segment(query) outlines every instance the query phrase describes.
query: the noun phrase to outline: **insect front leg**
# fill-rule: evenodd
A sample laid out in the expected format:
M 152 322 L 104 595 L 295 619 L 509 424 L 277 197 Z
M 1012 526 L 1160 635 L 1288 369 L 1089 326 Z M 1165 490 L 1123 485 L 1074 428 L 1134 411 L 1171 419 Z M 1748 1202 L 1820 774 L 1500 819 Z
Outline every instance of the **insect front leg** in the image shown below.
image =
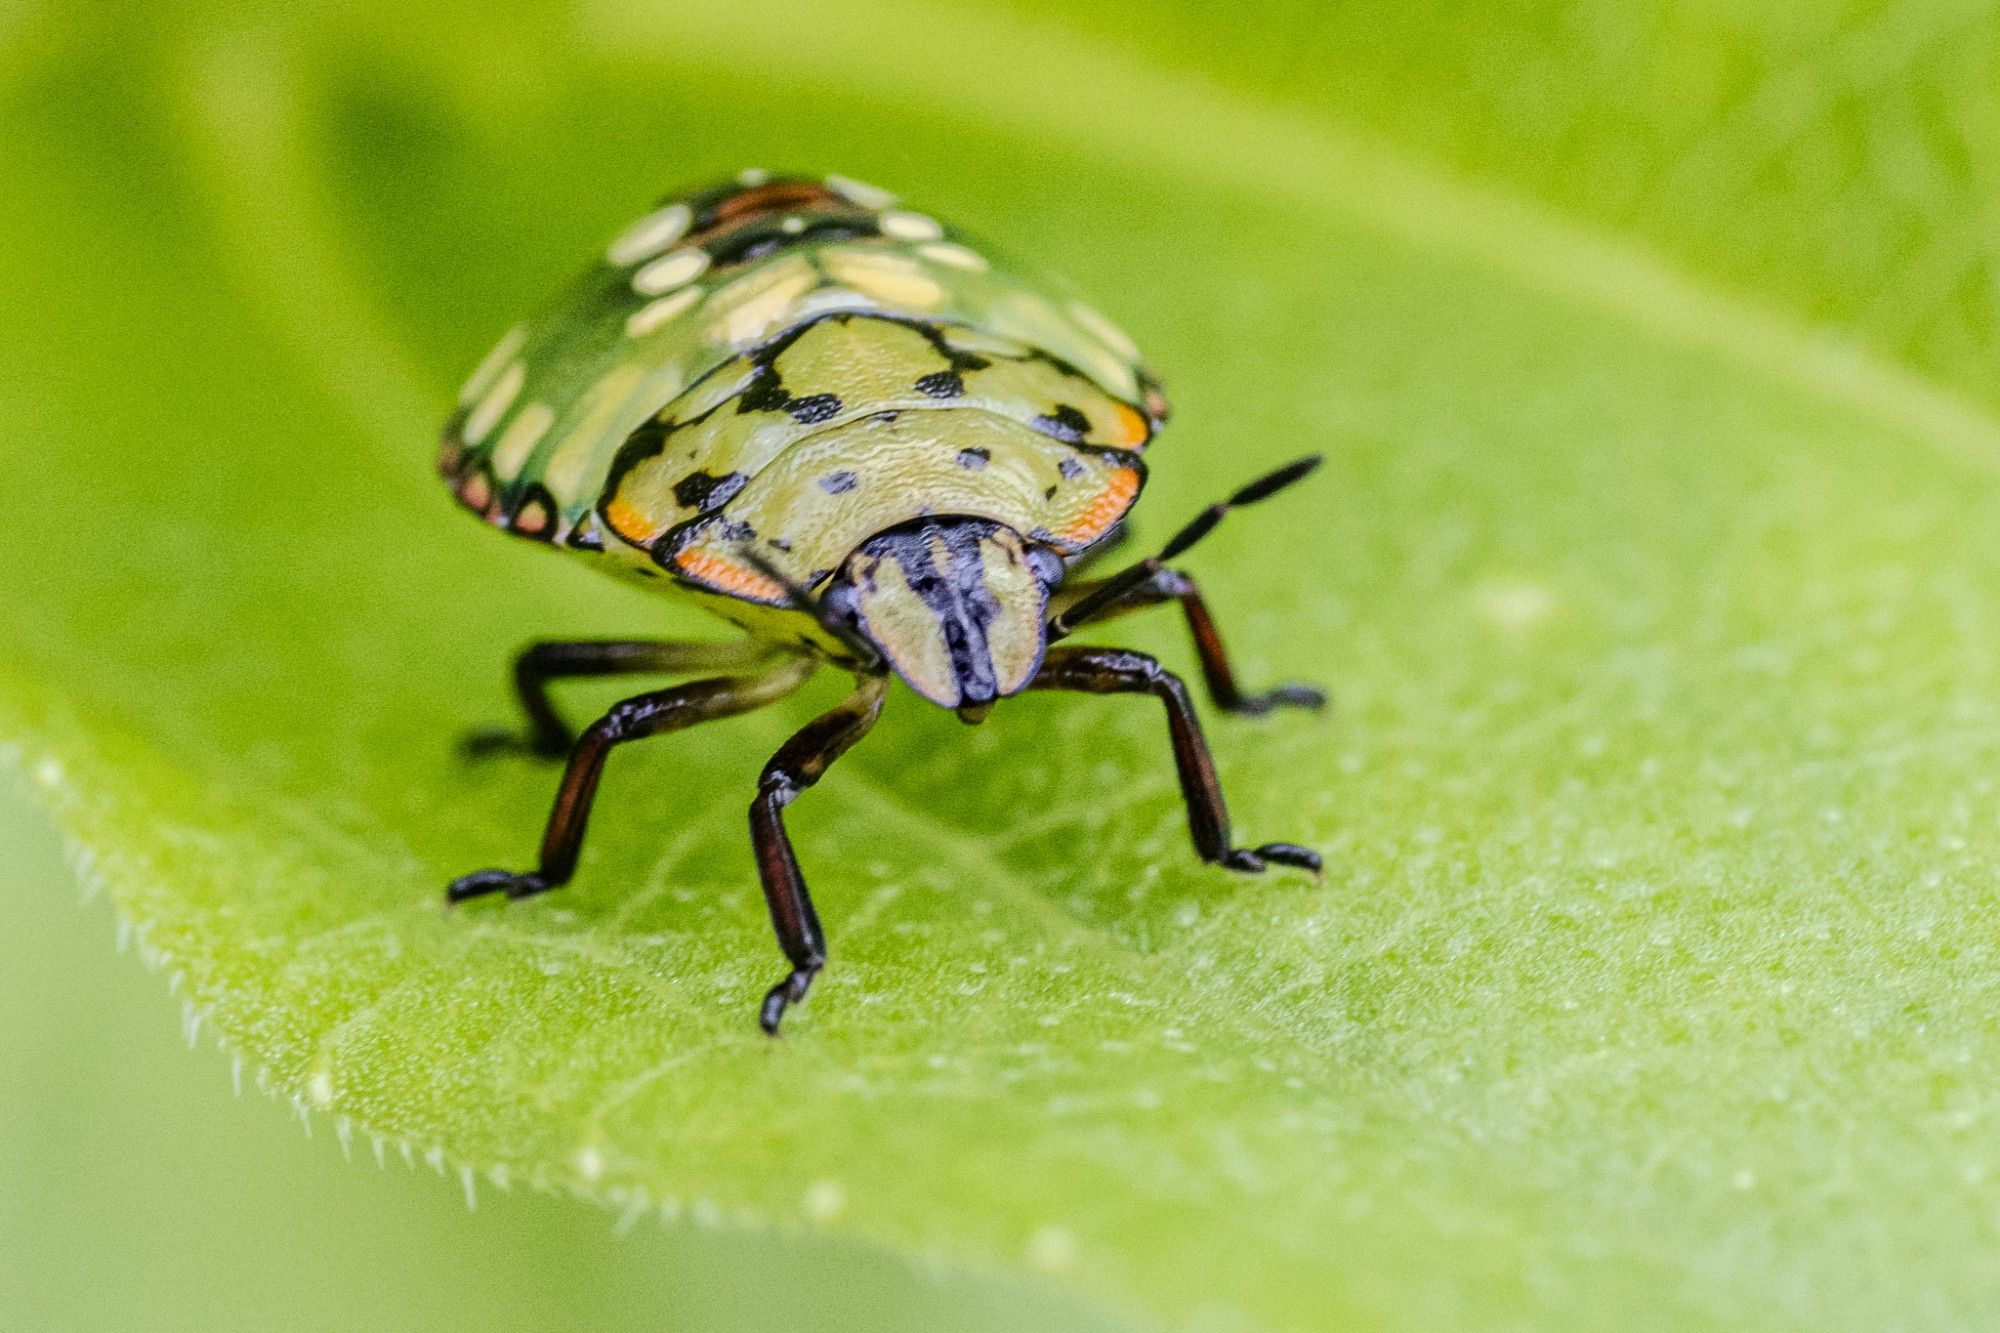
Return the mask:
M 1121 649 L 1071 647 L 1051 649 L 1030 688 L 1064 690 L 1101 694 L 1146 693 L 1160 699 L 1166 710 L 1172 746 L 1194 846 L 1203 860 L 1243 872 L 1261 872 L 1269 862 L 1290 865 L 1320 873 L 1322 865 L 1319 854 L 1290 843 L 1270 843 L 1251 849 L 1232 846 L 1228 812 L 1211 756 L 1184 683 L 1147 654 Z
M 515 688 L 527 723 L 525 733 L 503 728 L 478 731 L 465 737 L 461 747 L 468 756 L 479 757 L 505 751 L 524 751 L 545 759 L 560 759 L 572 751 L 577 738 L 554 707 L 547 687 L 556 680 L 631 674 L 674 674 L 742 669 L 769 659 L 771 648 L 748 638 L 729 642 L 620 641 L 553 641 L 532 643 L 517 655 L 513 670 Z
M 802 1001 L 826 958 L 824 936 L 783 821 L 783 810 L 802 792 L 816 783 L 836 760 L 870 731 L 880 714 L 887 687 L 886 677 L 865 677 L 847 699 L 800 730 L 778 750 L 764 770 L 749 815 L 753 849 L 776 936 L 793 970 L 766 993 L 758 1018 L 764 1031 L 775 1036 L 787 1008 Z
M 1178 602 L 1189 628 L 1209 697 L 1218 708 L 1241 715 L 1261 715 L 1279 707 L 1323 708 L 1328 700 L 1324 691 L 1309 685 L 1288 682 L 1261 693 L 1247 694 L 1241 690 L 1219 630 L 1193 577 L 1177 569 L 1163 568 L 1093 618 L 1109 619 L 1170 602 Z M 1071 605 L 1092 593 L 1101 584 L 1089 582 L 1064 588 L 1065 601 Z
M 702 680 L 628 699 L 616 705 L 586 731 L 572 750 L 544 836 L 537 870 L 524 873 L 495 869 L 478 871 L 455 880 L 447 889 L 447 901 L 453 904 L 492 893 L 504 893 L 511 898 L 524 898 L 564 885 L 573 875 L 606 757 L 619 744 L 751 711 L 776 701 L 802 685 L 816 667 L 809 659 L 800 659 L 759 677 L 730 677 Z

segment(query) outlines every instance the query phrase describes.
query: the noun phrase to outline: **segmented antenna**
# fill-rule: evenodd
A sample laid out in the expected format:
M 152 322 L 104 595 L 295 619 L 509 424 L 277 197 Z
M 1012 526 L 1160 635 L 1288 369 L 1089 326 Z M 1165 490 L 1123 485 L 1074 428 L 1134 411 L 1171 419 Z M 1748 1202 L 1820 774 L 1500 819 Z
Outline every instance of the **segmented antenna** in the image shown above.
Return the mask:
M 1050 643 L 1062 639 L 1107 610 L 1158 574 L 1163 567 L 1212 532 L 1229 511 L 1262 501 L 1308 476 L 1321 465 L 1324 456 L 1316 454 L 1298 459 L 1243 486 L 1224 500 L 1210 505 L 1166 543 L 1159 552 L 1106 578 L 1098 587 L 1049 621 L 1046 634 Z

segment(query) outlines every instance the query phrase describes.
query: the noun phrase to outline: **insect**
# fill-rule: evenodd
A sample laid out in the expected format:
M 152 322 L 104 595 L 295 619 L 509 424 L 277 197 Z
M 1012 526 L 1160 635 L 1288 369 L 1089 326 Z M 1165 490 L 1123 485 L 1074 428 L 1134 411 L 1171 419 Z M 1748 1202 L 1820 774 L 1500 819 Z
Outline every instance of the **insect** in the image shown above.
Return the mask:
M 567 763 L 533 871 L 480 870 L 449 885 L 450 903 L 497 893 L 519 900 L 571 880 L 605 759 L 617 745 L 768 706 L 796 690 L 823 665 L 853 673 L 854 692 L 790 737 L 762 771 L 749 812 L 755 861 L 788 971 L 762 999 L 760 1025 L 773 1034 L 827 961 L 825 940 L 783 820 L 784 810 L 877 722 L 892 675 L 969 724 L 982 721 L 995 702 L 1028 689 L 1150 695 L 1164 705 L 1193 844 L 1203 860 L 1248 873 L 1279 863 L 1319 872 L 1319 856 L 1291 843 L 1237 847 L 1204 736 L 1183 682 L 1145 653 L 1059 643 L 1086 623 L 1169 602 L 1182 608 L 1214 704 L 1243 715 L 1324 702 L 1309 686 L 1243 693 L 1195 580 L 1169 564 L 1234 508 L 1261 500 L 1307 475 L 1320 460 L 1300 459 L 1211 506 L 1154 555 L 1098 580 L 1080 577 L 1086 564 L 1116 543 L 1147 474 L 1142 455 L 1169 408 L 1126 335 L 1050 282 L 1021 278 L 933 218 L 851 179 L 775 177 L 754 170 L 716 187 L 666 199 L 617 237 L 598 261 L 538 319 L 509 331 L 469 379 L 444 431 L 439 468 L 461 504 L 509 533 L 569 550 L 698 603 L 745 631 L 731 642 L 538 642 L 518 655 L 513 673 L 527 729 L 472 737 L 474 752 L 514 748 Z M 625 699 L 577 735 L 551 705 L 552 681 L 627 674 L 704 677 Z

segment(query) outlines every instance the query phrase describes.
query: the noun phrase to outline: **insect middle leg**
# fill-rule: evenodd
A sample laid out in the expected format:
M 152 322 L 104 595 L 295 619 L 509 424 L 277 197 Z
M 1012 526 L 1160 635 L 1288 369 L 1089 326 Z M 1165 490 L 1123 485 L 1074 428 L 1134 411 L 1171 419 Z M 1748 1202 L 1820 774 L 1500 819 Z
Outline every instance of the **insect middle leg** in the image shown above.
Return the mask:
M 455 903 L 494 892 L 513 898 L 523 898 L 567 884 L 574 871 L 605 760 L 615 745 L 755 710 L 778 700 L 801 686 L 816 668 L 811 660 L 802 658 L 757 677 L 727 677 L 701 680 L 628 699 L 614 706 L 582 735 L 571 753 L 543 839 L 537 869 L 526 874 L 491 868 L 462 876 L 447 888 L 447 902 Z
M 1323 864 L 1317 853 L 1290 843 L 1272 843 L 1249 849 L 1232 845 L 1229 816 L 1211 756 L 1184 683 L 1147 654 L 1121 649 L 1081 647 L 1051 648 L 1029 688 L 1065 690 L 1098 694 L 1145 693 L 1160 699 L 1165 706 L 1175 760 L 1194 846 L 1203 860 L 1243 872 L 1262 872 L 1268 863 L 1292 865 L 1319 873 Z
M 1092 619 L 1109 619 L 1170 602 L 1178 602 L 1189 628 L 1209 697 L 1218 708 L 1242 715 L 1260 715 L 1285 706 L 1318 710 L 1327 703 L 1324 691 L 1306 684 L 1286 683 L 1259 694 L 1246 694 L 1239 686 L 1219 630 L 1193 577 L 1179 570 L 1164 567 Z M 1074 604 L 1101 586 L 1102 581 L 1088 581 L 1063 587 L 1063 604 Z
M 887 687 L 886 677 L 863 677 L 850 697 L 800 730 L 783 745 L 764 769 L 749 815 L 753 849 L 777 939 L 793 970 L 766 993 L 758 1019 L 765 1032 L 775 1035 L 787 1008 L 802 1001 L 826 959 L 824 936 L 783 821 L 783 811 L 801 792 L 814 785 L 837 759 L 869 732 L 879 717 Z
M 742 669 L 769 659 L 772 650 L 765 644 L 747 638 L 739 641 L 711 642 L 639 641 L 553 641 L 532 643 L 517 655 L 513 669 L 514 684 L 527 723 L 526 734 L 503 728 L 474 732 L 464 739 L 462 749 L 473 758 L 507 750 L 523 750 L 543 758 L 560 759 L 572 750 L 577 737 L 553 706 L 548 687 L 555 680 L 631 674 L 665 675 Z

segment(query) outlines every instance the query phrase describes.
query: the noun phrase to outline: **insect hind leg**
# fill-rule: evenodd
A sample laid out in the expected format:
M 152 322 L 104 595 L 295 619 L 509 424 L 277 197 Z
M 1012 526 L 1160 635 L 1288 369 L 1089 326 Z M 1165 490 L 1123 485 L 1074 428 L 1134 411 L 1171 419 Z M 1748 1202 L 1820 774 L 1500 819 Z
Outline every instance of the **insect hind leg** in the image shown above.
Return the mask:
M 584 733 L 572 751 L 543 838 L 537 868 L 529 873 L 490 869 L 459 877 L 446 889 L 449 904 L 500 892 L 518 900 L 559 887 L 573 876 L 604 764 L 612 749 L 620 744 L 755 710 L 778 700 L 802 685 L 816 667 L 804 658 L 757 677 L 726 677 L 702 680 L 630 698 L 614 706 Z
M 531 643 L 517 655 L 513 669 L 514 686 L 526 723 L 525 731 L 503 728 L 478 729 L 462 738 L 461 751 L 471 759 L 502 753 L 519 752 L 550 760 L 569 756 L 578 739 L 553 704 L 548 686 L 559 680 L 635 674 L 667 675 L 741 669 L 770 659 L 771 648 L 748 638 L 736 641 L 700 642 L 638 640 L 598 641 L 548 641 Z

